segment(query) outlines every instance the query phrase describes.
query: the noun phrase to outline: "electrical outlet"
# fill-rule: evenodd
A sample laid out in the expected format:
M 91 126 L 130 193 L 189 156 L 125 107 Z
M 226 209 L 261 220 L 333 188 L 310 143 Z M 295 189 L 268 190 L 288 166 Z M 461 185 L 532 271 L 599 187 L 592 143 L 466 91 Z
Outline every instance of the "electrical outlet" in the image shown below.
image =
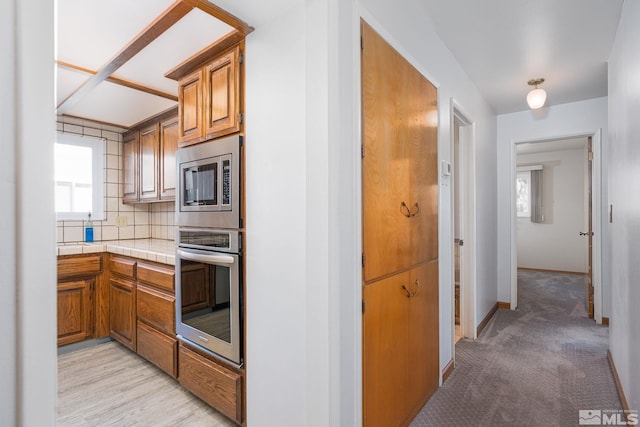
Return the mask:
M 117 227 L 126 227 L 128 224 L 128 217 L 126 216 L 116 216 L 115 221 Z

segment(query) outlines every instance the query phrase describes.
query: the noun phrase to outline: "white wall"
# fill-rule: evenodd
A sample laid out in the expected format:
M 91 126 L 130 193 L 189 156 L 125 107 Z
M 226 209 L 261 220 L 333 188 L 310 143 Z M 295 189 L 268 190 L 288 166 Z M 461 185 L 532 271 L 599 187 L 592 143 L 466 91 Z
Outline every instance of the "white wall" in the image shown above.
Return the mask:
M 588 217 L 586 210 L 585 184 L 587 171 L 586 142 L 585 147 L 577 149 L 526 154 L 517 154 L 517 165 L 542 165 L 542 193 L 544 222 L 535 224 L 528 218 L 517 218 L 517 267 L 587 273 L 588 269 L 588 239 L 578 234 L 587 230 Z M 562 145 L 562 140 L 556 142 Z
M 2 152 L 0 159 L 0 276 L 0 335 L 2 339 L 0 350 L 0 425 L 55 426 L 56 372 L 56 321 L 55 224 L 53 194 L 53 142 L 55 138 L 53 36 L 53 1 L 12 0 L 0 2 L 0 49 L 3 53 L 3 59 L 0 63 L 0 78 L 4 85 L 3 94 L 0 98 L 0 137 Z
M 637 74 L 640 69 L 640 23 L 640 3 L 635 1 L 624 1 L 617 34 L 609 62 L 609 135 L 611 147 L 610 160 L 610 202 L 614 208 L 611 229 L 611 317 L 609 341 L 609 347 L 631 410 L 640 408 L 640 332 L 638 325 L 638 308 L 640 304 L 640 287 L 637 282 L 640 277 L 640 198 L 637 193 L 640 180 L 640 120 L 640 81 Z
M 594 232 L 600 232 L 604 243 L 608 240 L 607 209 L 608 192 L 607 185 L 608 144 L 607 139 L 607 98 L 603 97 L 573 103 L 558 105 L 537 110 L 531 110 L 501 115 L 497 119 L 497 143 L 498 147 L 497 158 L 497 180 L 498 202 L 497 222 L 498 254 L 498 300 L 507 302 L 511 300 L 511 272 L 510 268 L 511 246 L 510 214 L 511 210 L 511 164 L 510 149 L 513 142 L 557 139 L 568 135 L 589 134 L 602 129 L 602 152 L 600 163 L 602 168 L 601 193 L 602 198 L 601 223 L 594 225 Z M 610 255 L 604 246 L 602 252 L 602 315 L 608 317 L 610 312 L 610 289 L 608 280 Z

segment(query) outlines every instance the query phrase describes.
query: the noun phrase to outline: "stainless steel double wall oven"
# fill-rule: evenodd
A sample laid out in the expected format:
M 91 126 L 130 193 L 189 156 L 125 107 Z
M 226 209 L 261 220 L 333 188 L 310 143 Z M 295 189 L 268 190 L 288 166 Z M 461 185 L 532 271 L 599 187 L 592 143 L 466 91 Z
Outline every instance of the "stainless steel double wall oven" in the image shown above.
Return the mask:
M 176 329 L 179 338 L 186 340 L 238 366 L 243 364 L 242 337 L 243 302 L 242 261 L 241 184 L 240 157 L 242 136 L 233 136 L 179 149 L 177 153 L 177 168 L 179 189 L 176 204 L 176 220 L 178 227 L 176 239 Z

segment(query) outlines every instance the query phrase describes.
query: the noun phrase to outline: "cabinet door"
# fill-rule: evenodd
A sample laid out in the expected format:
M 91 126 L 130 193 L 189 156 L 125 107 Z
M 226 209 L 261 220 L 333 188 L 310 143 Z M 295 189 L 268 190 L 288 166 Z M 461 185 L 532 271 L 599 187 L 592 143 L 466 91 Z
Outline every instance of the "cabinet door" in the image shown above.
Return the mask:
M 140 200 L 143 201 L 158 199 L 158 181 L 159 137 L 159 126 L 156 124 L 140 130 L 140 163 L 139 161 L 140 173 L 139 177 L 140 181 L 139 187 L 140 189 Z
M 137 326 L 137 353 L 157 366 L 168 374 L 175 378 L 177 377 L 177 340 L 173 337 L 168 336 L 145 324 L 145 323 L 138 321 Z
M 131 280 L 112 276 L 110 280 L 110 335 L 127 347 L 135 351 L 136 347 L 136 332 L 135 309 L 135 283 Z
M 93 309 L 94 301 L 93 294 L 95 287 L 95 278 L 82 280 L 64 281 L 58 283 L 57 292 L 57 340 L 58 346 L 66 345 L 87 339 L 93 337 Z
M 139 146 L 138 132 L 134 132 L 124 137 L 123 146 L 123 202 L 138 202 L 138 188 L 139 184 L 138 180 Z
M 363 294 L 365 305 L 363 320 L 363 357 L 364 423 L 367 427 L 376 426 L 408 425 L 439 386 L 439 350 L 438 285 L 438 262 L 422 263 L 413 269 L 364 286 Z
M 210 283 L 209 276 L 210 272 L 209 265 L 200 263 L 193 262 L 182 260 L 181 277 L 181 301 L 182 313 L 185 314 L 195 311 L 212 307 Z
M 159 178 L 160 190 L 160 200 L 175 200 L 176 182 L 176 153 L 178 146 L 178 139 L 179 135 L 178 128 L 178 118 L 175 117 L 160 123 L 160 174 Z
M 204 141 L 204 125 L 203 120 L 204 96 L 202 70 L 198 70 L 180 80 L 178 86 L 179 130 L 179 143 L 180 147 Z
M 142 321 L 166 334 L 175 336 L 175 296 L 167 293 L 147 286 L 139 282 L 137 287 L 136 308 L 137 316 L 138 320 Z
M 408 302 L 403 286 L 408 289 L 410 282 L 410 272 L 404 272 L 364 286 L 363 293 L 363 300 L 365 304 L 363 318 L 363 396 L 364 424 L 368 427 L 401 426 L 412 406 L 412 400 L 416 398 L 406 392 L 416 361 L 412 359 L 410 351 L 411 337 L 409 328 L 410 318 Z
M 205 82 L 204 86 L 205 92 L 204 102 L 205 108 L 205 129 L 206 139 L 216 138 L 240 131 L 240 66 L 239 62 L 240 54 L 240 47 L 237 47 L 204 67 L 204 74 Z
M 411 215 L 409 219 L 411 244 L 411 265 L 438 258 L 438 171 L 437 148 L 437 120 L 426 119 L 423 125 L 416 132 L 416 136 L 410 140 L 409 148 L 410 158 L 410 191 L 408 203 Z M 437 117 L 437 95 L 436 88 L 426 79 L 415 71 L 411 85 L 420 96 L 408 97 L 409 108 L 415 111 L 420 111 L 422 116 L 428 118 Z
M 409 342 L 410 365 L 411 369 L 410 376 L 405 392 L 410 398 L 412 404 L 410 408 L 411 418 L 415 416 L 438 388 L 439 384 L 439 315 L 438 282 L 438 261 L 432 261 L 418 266 L 410 271 L 409 290 L 411 297 L 405 297 L 408 308 L 408 322 L 407 327 L 410 335 Z

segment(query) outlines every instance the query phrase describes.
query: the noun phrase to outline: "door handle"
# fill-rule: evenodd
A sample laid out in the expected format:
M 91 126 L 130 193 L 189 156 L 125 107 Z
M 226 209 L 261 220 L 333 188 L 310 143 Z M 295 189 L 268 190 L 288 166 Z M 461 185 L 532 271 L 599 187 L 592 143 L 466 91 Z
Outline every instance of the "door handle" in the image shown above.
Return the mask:
M 590 236 L 588 235 L 593 236 L 594 234 L 594 232 L 588 233 L 590 232 L 579 232 L 579 236 Z
M 234 258 L 229 255 L 215 255 L 196 253 L 188 251 L 182 249 L 178 249 L 176 252 L 179 257 L 187 260 L 209 264 L 232 265 L 234 262 Z
M 411 217 L 411 212 L 408 207 L 406 203 L 403 201 L 401 204 L 400 210 L 403 215 L 408 218 Z M 405 212 L 406 210 L 406 214 Z
M 417 216 L 420 212 L 420 208 L 418 203 L 415 203 L 414 208 L 411 210 L 410 215 L 412 217 L 413 217 Z

